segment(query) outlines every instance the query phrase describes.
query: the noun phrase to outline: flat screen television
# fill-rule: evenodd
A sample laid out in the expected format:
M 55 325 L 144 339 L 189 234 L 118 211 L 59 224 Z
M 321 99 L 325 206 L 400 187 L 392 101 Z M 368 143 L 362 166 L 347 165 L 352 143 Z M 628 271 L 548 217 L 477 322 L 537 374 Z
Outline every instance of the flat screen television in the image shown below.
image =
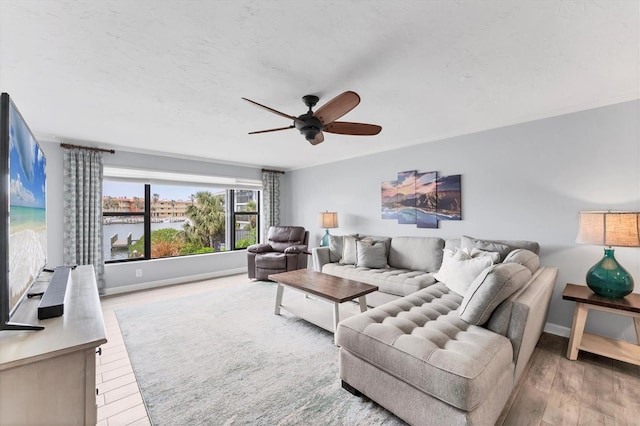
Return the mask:
M 19 330 L 40 329 L 44 327 L 10 322 L 11 318 L 31 286 L 45 266 L 47 254 L 46 207 L 46 161 L 44 153 L 30 129 L 8 94 L 3 92 L 0 96 L 0 174 L 2 178 L 0 186 L 0 282 L 0 330 Z

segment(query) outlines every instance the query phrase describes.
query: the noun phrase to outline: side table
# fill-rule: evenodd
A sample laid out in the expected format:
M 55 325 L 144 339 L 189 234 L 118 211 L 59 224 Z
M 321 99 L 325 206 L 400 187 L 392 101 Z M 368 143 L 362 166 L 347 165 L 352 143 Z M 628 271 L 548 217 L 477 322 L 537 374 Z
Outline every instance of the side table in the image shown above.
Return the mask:
M 562 299 L 576 302 L 571 333 L 566 357 L 571 360 L 576 360 L 579 350 L 586 351 L 640 366 L 640 294 L 631 293 L 623 298 L 614 299 L 599 296 L 595 294 L 586 286 L 567 284 L 562 295 Z M 596 310 L 625 316 L 632 317 L 634 322 L 637 344 L 583 332 L 589 310 Z

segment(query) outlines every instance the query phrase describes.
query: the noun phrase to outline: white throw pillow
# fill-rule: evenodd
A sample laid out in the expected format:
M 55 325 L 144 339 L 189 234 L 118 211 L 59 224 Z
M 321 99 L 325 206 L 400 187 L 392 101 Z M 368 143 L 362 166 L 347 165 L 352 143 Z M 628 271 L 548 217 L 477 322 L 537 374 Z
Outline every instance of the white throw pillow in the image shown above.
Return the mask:
M 473 282 L 484 270 L 493 265 L 491 258 L 486 256 L 462 260 L 453 260 L 451 267 L 448 273 L 448 280 L 445 284 L 449 289 L 463 296 L 467 293 L 467 291 Z
M 356 246 L 357 238 L 352 236 L 344 236 L 343 241 L 343 246 L 342 257 L 339 262 L 341 264 L 357 264 L 357 250 Z
M 451 290 L 463 296 L 464 296 L 474 279 L 485 269 L 491 266 L 493 262 L 490 256 L 484 256 L 472 258 L 466 250 L 458 249 L 454 252 L 447 250 L 444 251 L 443 262 L 441 268 L 434 276 L 438 281 L 442 282 Z
M 494 264 L 500 263 L 500 253 L 473 248 L 471 251 L 471 257 L 473 258 L 478 257 L 487 256 L 491 258 Z
M 487 251 L 496 252 L 500 253 L 500 258 L 502 259 L 512 250 L 508 245 L 493 241 L 487 240 L 482 240 L 463 235 L 461 238 L 461 242 L 460 244 L 461 248 L 468 250 L 470 252 L 474 248 Z
M 438 281 L 444 283 L 448 282 L 448 274 L 452 264 L 454 260 L 470 259 L 469 254 L 465 251 L 459 248 L 454 249 L 456 250 L 443 249 L 443 258 L 441 266 L 438 272 L 434 274 L 434 278 Z

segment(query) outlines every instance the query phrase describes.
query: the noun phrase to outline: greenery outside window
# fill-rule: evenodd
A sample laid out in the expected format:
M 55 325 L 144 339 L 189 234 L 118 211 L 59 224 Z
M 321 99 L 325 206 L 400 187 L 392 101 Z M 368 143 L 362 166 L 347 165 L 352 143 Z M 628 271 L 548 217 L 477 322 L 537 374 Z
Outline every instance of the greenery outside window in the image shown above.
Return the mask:
M 259 234 L 258 226 L 259 210 L 259 191 L 253 190 L 231 190 L 230 199 L 234 200 L 233 219 L 233 231 L 232 235 L 233 241 L 233 247 L 236 249 L 242 249 L 258 242 L 257 237 Z
M 259 219 L 259 190 L 253 190 L 217 188 L 208 186 L 147 184 L 112 180 L 105 176 L 103 187 L 104 256 L 106 263 L 191 255 L 241 249 L 257 242 Z

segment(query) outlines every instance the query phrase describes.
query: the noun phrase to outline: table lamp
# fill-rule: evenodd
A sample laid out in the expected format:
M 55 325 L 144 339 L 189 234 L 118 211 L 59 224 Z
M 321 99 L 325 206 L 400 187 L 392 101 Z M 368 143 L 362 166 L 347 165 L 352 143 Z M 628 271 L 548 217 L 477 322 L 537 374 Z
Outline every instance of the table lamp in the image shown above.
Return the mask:
M 576 243 L 603 245 L 609 247 L 604 249 L 604 257 L 587 272 L 586 280 L 588 286 L 596 295 L 613 298 L 623 297 L 632 292 L 634 288 L 633 278 L 615 259 L 613 246 L 632 247 L 640 247 L 640 212 L 590 211 L 579 213 L 579 228 Z
M 338 227 L 338 223 L 337 212 L 329 212 L 327 211 L 322 213 L 322 227 L 327 229 L 321 241 L 321 246 L 324 247 L 329 245 L 329 229 L 336 228 Z

